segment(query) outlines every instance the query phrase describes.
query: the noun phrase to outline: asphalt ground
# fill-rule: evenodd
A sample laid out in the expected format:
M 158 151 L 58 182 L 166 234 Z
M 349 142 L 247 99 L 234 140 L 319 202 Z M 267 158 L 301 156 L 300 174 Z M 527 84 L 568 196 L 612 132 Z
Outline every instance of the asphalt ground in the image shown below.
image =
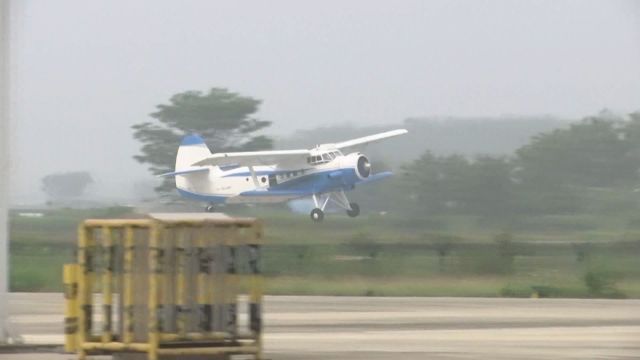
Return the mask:
M 265 347 L 267 359 L 295 359 L 541 359 L 640 359 L 640 300 L 545 299 L 461 298 L 409 298 L 276 296 L 265 298 Z M 63 295 L 55 293 L 12 293 L 10 299 L 11 319 L 15 330 L 20 333 L 27 344 L 63 344 Z M 72 355 L 47 353 L 15 354 L 3 353 L 0 349 L 0 360 L 73 359 Z

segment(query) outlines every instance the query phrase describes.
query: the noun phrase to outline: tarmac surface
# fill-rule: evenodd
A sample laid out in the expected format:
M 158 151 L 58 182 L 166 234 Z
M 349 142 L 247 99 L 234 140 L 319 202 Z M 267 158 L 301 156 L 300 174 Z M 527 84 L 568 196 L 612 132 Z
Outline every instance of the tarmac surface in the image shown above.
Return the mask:
M 640 359 L 640 300 L 530 299 L 474 298 L 386 298 L 364 297 L 308 297 L 278 296 L 265 298 L 266 325 L 264 341 L 267 359 L 295 359 L 502 359 Z M 27 344 L 61 344 L 63 339 L 63 294 L 27 293 L 12 293 L 10 299 L 11 320 Z M 0 360 L 73 359 L 73 355 L 57 354 L 7 354 L 0 351 Z

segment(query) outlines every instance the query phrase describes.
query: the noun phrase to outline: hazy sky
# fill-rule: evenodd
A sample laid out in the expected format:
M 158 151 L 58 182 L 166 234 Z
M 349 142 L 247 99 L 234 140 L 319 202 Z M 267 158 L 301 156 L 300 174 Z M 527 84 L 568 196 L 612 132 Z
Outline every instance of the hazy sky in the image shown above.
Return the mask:
M 40 198 L 40 178 L 50 172 L 89 169 L 105 191 L 114 191 L 136 179 L 148 176 L 145 169 L 130 158 L 139 146 L 131 138 L 130 125 L 149 119 L 147 115 L 176 92 L 223 87 L 264 100 L 259 117 L 275 122 L 271 132 L 279 134 L 326 124 L 396 124 L 409 116 L 444 115 L 547 114 L 575 118 L 594 113 L 605 107 L 624 113 L 640 109 L 640 2 L 634 1 L 256 1 L 13 1 L 12 88 L 14 198 L 21 202 Z

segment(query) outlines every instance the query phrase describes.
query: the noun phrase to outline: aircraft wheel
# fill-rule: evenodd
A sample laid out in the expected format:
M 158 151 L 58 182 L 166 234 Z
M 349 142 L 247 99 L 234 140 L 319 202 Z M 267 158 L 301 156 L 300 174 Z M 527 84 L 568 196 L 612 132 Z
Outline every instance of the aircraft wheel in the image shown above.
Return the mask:
M 215 212 L 215 208 L 214 205 L 210 204 L 211 205 L 206 206 L 205 211 L 210 213 Z
M 315 222 L 318 223 L 323 221 L 324 217 L 324 213 L 321 209 L 317 208 L 315 208 L 311 211 L 310 215 L 311 219 Z
M 357 217 L 360 213 L 360 209 L 358 204 L 356 203 L 350 203 L 351 210 L 347 210 L 347 215 L 350 217 Z

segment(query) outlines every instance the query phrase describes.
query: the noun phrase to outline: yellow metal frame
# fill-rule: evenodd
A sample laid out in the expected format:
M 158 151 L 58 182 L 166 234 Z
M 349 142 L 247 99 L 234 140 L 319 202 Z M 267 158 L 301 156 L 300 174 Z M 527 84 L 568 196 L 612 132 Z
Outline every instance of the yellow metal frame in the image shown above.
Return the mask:
M 79 359 L 84 359 L 92 353 L 145 352 L 149 360 L 157 360 L 161 355 L 253 354 L 257 360 L 262 358 L 262 277 L 258 263 L 263 239 L 261 221 L 253 219 L 213 218 L 189 219 L 164 219 L 86 220 L 78 228 L 77 264 L 64 265 L 65 300 L 65 351 L 77 353 Z M 141 275 L 136 273 L 135 262 L 140 260 L 146 256 L 148 296 L 146 307 L 147 324 L 141 336 L 140 321 L 144 315 L 141 304 L 136 304 L 136 283 Z M 248 298 L 249 329 L 243 333 L 238 331 L 237 316 L 240 282 L 247 282 Z M 224 271 L 217 271 L 210 265 L 214 251 L 226 251 Z M 239 274 L 238 254 L 240 248 L 247 249 L 249 273 Z M 223 317 L 222 329 L 213 329 L 214 315 Z M 101 315 L 103 326 L 97 330 L 93 323 L 94 315 Z M 195 326 L 189 323 L 195 310 L 198 315 Z M 196 261 L 196 270 L 188 270 L 189 261 Z M 143 244 L 136 240 L 140 233 L 144 234 Z M 175 261 L 170 264 L 169 249 Z M 215 314 L 222 307 L 226 314 Z M 168 313 L 174 316 L 165 324 Z M 95 300 L 101 300 L 102 306 L 98 308 Z M 188 300 L 189 294 L 194 298 L 191 305 Z M 163 303 L 168 298 L 173 299 L 173 303 Z M 192 347 L 188 347 L 188 342 L 198 342 Z M 136 253 L 143 249 L 148 250 L 146 254 Z M 116 327 L 113 318 L 118 320 Z M 180 346 L 171 346 L 179 342 Z
M 75 352 L 77 348 L 78 320 L 78 280 L 79 266 L 76 264 L 65 264 L 63 270 L 63 279 L 65 302 L 65 352 Z

